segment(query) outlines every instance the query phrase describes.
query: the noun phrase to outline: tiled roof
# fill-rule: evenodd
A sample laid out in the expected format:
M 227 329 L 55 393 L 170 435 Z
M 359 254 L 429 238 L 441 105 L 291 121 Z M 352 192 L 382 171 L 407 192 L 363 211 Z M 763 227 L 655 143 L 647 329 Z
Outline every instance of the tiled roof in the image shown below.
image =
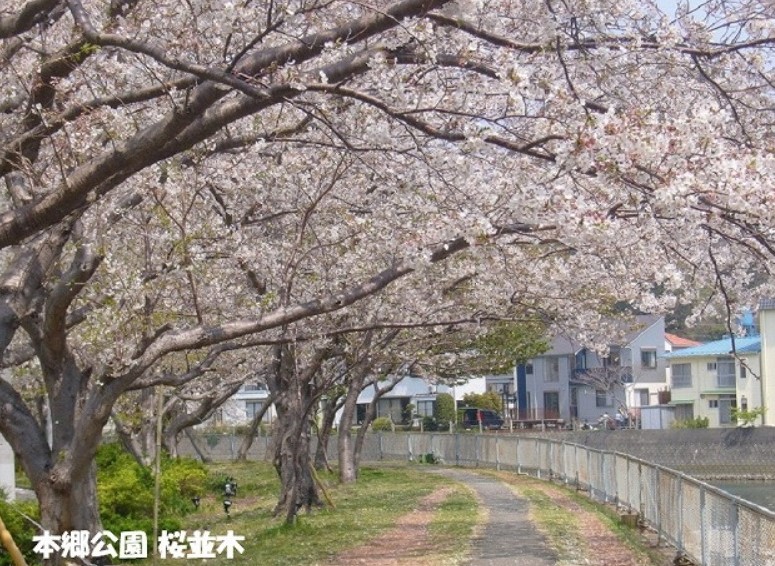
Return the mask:
M 700 342 L 681 337 L 674 334 L 669 333 L 665 333 L 665 337 L 668 342 L 675 348 L 687 348 L 701 345 L 703 343 Z
M 671 353 L 666 354 L 665 358 L 671 359 L 689 357 L 714 356 L 723 356 L 732 354 L 732 341 L 729 337 L 724 339 L 715 341 L 689 348 L 681 349 Z M 737 354 L 757 353 L 761 351 L 761 341 L 759 336 L 753 337 L 745 337 L 735 338 L 735 349 Z
M 775 298 L 765 298 L 760 300 L 759 307 L 760 310 L 766 310 L 775 309 Z

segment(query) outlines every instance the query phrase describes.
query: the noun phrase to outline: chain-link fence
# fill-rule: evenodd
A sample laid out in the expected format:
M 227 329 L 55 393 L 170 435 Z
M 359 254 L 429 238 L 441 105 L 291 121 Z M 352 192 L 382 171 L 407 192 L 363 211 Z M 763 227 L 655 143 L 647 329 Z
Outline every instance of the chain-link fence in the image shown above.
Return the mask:
M 495 434 L 406 433 L 371 433 L 366 438 L 360 461 L 419 460 L 433 454 L 433 459 L 451 465 L 511 470 L 545 479 L 557 479 L 586 491 L 597 501 L 614 503 L 624 510 L 638 513 L 640 518 L 657 532 L 661 540 L 669 543 L 703 566 L 775 566 L 775 513 L 679 472 L 621 453 L 596 449 L 556 439 Z M 200 437 L 200 449 L 213 459 L 232 459 L 236 455 L 234 438 L 229 436 Z M 247 456 L 251 459 L 265 459 L 271 450 L 271 439 L 258 437 Z M 334 462 L 337 457 L 335 439 L 327 449 L 329 459 Z
M 710 566 L 775 566 L 775 513 L 736 497 L 719 489 L 675 471 L 622 454 L 593 449 L 552 439 L 498 435 L 444 434 L 401 434 L 379 433 L 368 436 L 368 442 L 377 444 L 379 459 L 415 459 L 427 452 L 447 464 L 511 469 L 541 478 L 555 478 L 588 491 L 591 497 L 602 502 L 612 502 L 629 511 L 635 512 L 665 540 L 700 564 Z

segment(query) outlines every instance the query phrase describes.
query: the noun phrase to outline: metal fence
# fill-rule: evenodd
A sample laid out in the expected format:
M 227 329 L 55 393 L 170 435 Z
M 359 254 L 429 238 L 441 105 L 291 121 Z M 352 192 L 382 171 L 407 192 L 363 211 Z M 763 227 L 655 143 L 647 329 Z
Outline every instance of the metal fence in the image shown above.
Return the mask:
M 360 461 L 418 460 L 429 454 L 446 464 L 469 467 L 480 467 L 510 470 L 544 479 L 558 480 L 586 491 L 593 500 L 615 504 L 626 510 L 639 513 L 641 519 L 657 532 L 661 540 L 669 543 L 703 566 L 775 566 L 775 513 L 677 471 L 617 452 L 600 450 L 557 439 L 508 434 L 436 433 L 370 433 L 366 438 Z M 206 434 L 198 439 L 199 448 L 206 456 L 217 460 L 234 458 L 240 441 L 232 435 Z M 247 456 L 251 459 L 265 459 L 271 451 L 271 438 L 258 437 Z M 337 457 L 335 437 L 327 448 L 329 460 L 335 461 Z M 181 446 L 183 453 L 194 455 L 190 446 Z
M 554 479 L 587 491 L 597 501 L 615 504 L 626 510 L 639 513 L 642 520 L 658 532 L 660 539 L 669 543 L 703 566 L 775 566 L 775 513 L 678 472 L 620 453 L 602 451 L 553 439 L 492 434 L 450 434 L 376 433 L 368 436 L 362 460 L 415 460 L 429 454 L 449 465 L 512 470 L 544 479 Z

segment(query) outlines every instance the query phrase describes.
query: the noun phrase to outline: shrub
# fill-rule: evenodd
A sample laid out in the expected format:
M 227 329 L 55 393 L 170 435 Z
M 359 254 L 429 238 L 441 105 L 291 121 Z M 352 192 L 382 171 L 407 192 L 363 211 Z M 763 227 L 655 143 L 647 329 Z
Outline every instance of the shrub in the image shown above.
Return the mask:
M 423 417 L 423 431 L 436 431 L 439 429 L 439 425 L 435 418 L 431 417 Z
M 109 444 L 101 447 L 96 457 L 98 472 L 98 491 L 101 519 L 105 528 L 114 533 L 130 530 L 143 530 L 152 535 L 152 513 L 154 501 L 154 477 L 151 470 L 140 465 L 117 444 Z M 207 474 L 205 468 L 199 463 L 190 459 L 174 460 L 164 457 L 162 461 L 162 472 L 160 486 L 160 528 L 170 530 L 180 530 L 180 517 L 192 511 L 191 497 L 196 494 L 202 494 L 206 488 Z
M 694 429 L 709 428 L 709 419 L 706 417 L 696 417 L 696 418 L 678 421 L 674 421 L 672 425 L 673 428 L 682 429 Z
M 453 396 L 447 393 L 439 393 L 436 397 L 436 401 L 434 407 L 434 417 L 438 423 L 446 423 L 455 421 L 455 402 Z
M 0 490 L 0 516 L 18 548 L 31 565 L 39 556 L 32 552 L 34 545 L 31 538 L 38 533 L 36 526 L 24 516 L 28 517 L 39 523 L 39 512 L 37 503 L 32 501 L 6 502 L 4 493 Z M 0 566 L 12 566 L 13 564 L 9 554 L 0 546 Z
M 756 420 L 764 415 L 766 409 L 762 406 L 750 410 L 740 409 L 735 407 L 731 408 L 733 420 L 740 426 L 746 427 L 754 425 Z
M 378 417 L 372 421 L 371 426 L 373 431 L 393 431 L 393 426 L 392 421 L 387 417 Z

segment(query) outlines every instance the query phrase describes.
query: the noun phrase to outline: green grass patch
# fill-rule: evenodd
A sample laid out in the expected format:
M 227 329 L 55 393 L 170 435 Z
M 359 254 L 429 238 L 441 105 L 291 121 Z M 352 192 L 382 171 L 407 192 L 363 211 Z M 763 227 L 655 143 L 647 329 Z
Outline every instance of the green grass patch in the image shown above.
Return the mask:
M 335 476 L 323 473 L 320 477 L 336 507 L 313 510 L 310 514 L 301 513 L 295 526 L 285 525 L 282 517 L 273 517 L 272 512 L 277 500 L 279 484 L 275 470 L 266 462 L 209 465 L 208 493 L 202 494 L 200 508 L 182 519 L 183 527 L 187 532 L 208 530 L 213 536 L 224 535 L 228 529 L 245 538 L 243 555 L 237 554 L 231 561 L 222 555 L 206 561 L 211 565 L 241 564 L 282 565 L 305 565 L 326 562 L 344 550 L 362 543 L 393 527 L 397 518 L 413 509 L 421 498 L 435 489 L 449 484 L 449 480 L 423 471 L 414 466 L 366 467 L 361 469 L 358 481 L 354 484 L 340 485 Z M 440 542 L 452 542 L 451 531 L 465 539 L 456 541 L 450 552 L 464 552 L 474 522 L 476 501 L 461 485 L 442 507 L 433 528 Z M 234 477 L 238 486 L 238 495 L 232 499 L 231 516 L 227 518 L 222 505 L 223 482 L 227 476 Z M 469 524 L 457 525 L 465 519 Z
M 584 548 L 584 541 L 579 531 L 577 517 L 551 500 L 552 499 L 539 489 L 526 486 L 519 486 L 520 493 L 530 501 L 532 513 L 545 531 L 558 555 L 559 560 L 573 560 L 579 556 L 580 550 Z
M 452 564 L 463 559 L 470 549 L 470 542 L 476 526 L 484 520 L 484 516 L 472 491 L 464 485 L 453 485 L 454 492 L 448 496 L 438 509 L 429 528 L 432 548 L 443 549 L 443 557 L 440 562 L 446 564 Z
M 545 492 L 543 488 L 548 485 L 546 481 L 502 472 L 492 474 L 518 489 L 519 493 L 531 502 L 531 512 L 549 538 L 551 546 L 557 551 L 560 562 L 574 563 L 583 556 L 585 541 L 580 532 L 578 517 L 555 502 Z M 550 484 L 553 489 L 558 489 L 586 511 L 593 513 L 600 519 L 604 527 L 612 532 L 634 552 L 648 558 L 652 564 L 664 564 L 665 556 L 649 546 L 637 531 L 623 524 L 620 519 L 617 511 L 614 507 L 596 502 L 577 490 L 569 488 L 564 485 Z

